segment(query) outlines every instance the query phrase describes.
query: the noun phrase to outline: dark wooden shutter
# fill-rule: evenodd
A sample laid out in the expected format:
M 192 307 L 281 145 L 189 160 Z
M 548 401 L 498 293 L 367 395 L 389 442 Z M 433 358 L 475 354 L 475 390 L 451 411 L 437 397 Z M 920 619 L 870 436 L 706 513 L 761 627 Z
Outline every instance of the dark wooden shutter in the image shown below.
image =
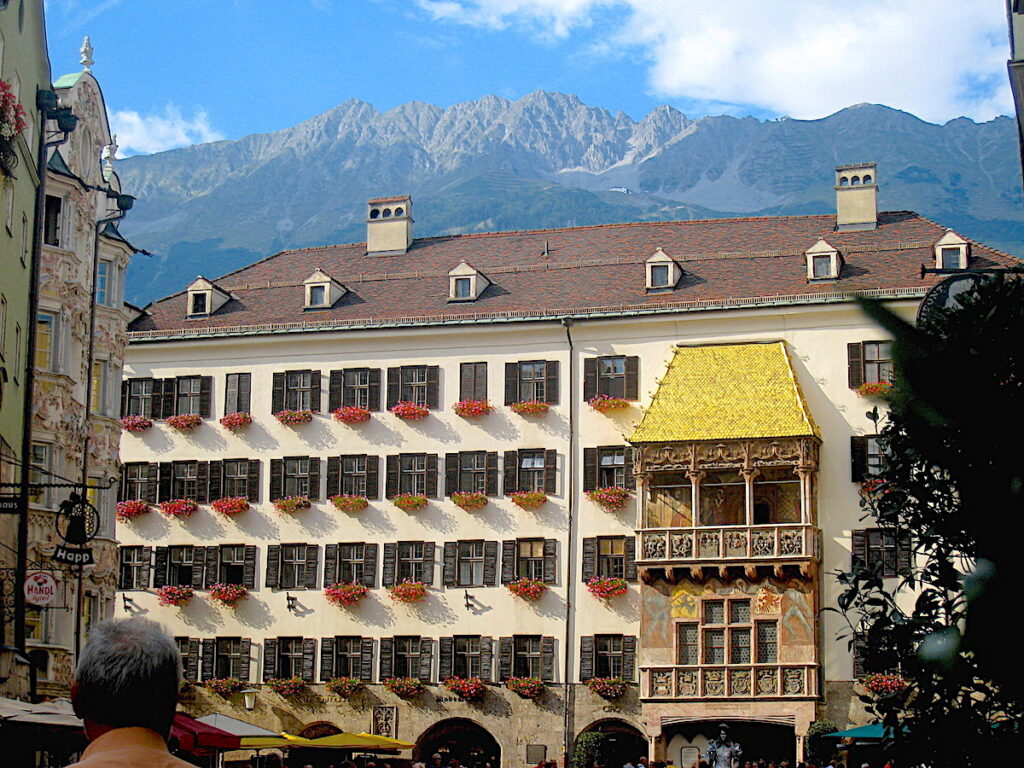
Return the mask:
M 854 568 L 867 566 L 867 547 L 868 531 L 863 529 L 859 529 L 851 531 L 851 543 L 852 565 Z
M 210 462 L 200 461 L 197 464 L 197 487 L 196 502 L 202 504 L 210 502 Z
M 442 580 L 443 586 L 450 587 L 456 586 L 458 542 L 445 542 L 443 548 L 443 559 Z
M 559 361 L 545 361 L 545 401 L 551 405 L 557 405 L 560 399 L 559 382 Z
M 494 653 L 493 646 L 493 637 L 483 636 L 480 641 L 481 665 L 481 677 L 484 682 L 491 682 L 493 678 L 493 657 Z
M 459 400 L 476 399 L 475 380 L 475 363 L 466 363 L 464 362 L 460 364 L 460 379 Z
M 258 502 L 260 499 L 260 460 L 251 458 L 248 462 L 247 479 L 247 484 L 246 484 L 248 500 L 251 502 Z
M 625 361 L 624 394 L 625 399 L 634 401 L 639 399 L 639 357 L 635 356 L 626 356 Z
M 211 500 L 216 500 L 224 497 L 223 488 L 223 461 L 208 461 L 208 498 Z
M 393 498 L 398 494 L 400 485 L 400 455 L 388 455 L 386 459 L 385 496 L 389 499 Z
M 274 501 L 283 497 L 284 479 L 284 463 L 283 459 L 270 459 L 270 466 L 269 495 L 269 500 Z
M 306 544 L 306 552 L 303 585 L 306 589 L 316 589 L 319 562 L 319 545 L 315 544 Z
M 238 404 L 239 374 L 226 374 L 225 379 L 225 387 L 224 414 L 234 413 L 239 411 Z
M 553 584 L 557 582 L 557 540 L 553 539 L 544 539 L 543 554 L 544 559 L 543 566 L 543 581 L 548 584 Z
M 484 565 L 483 582 L 484 586 L 495 586 L 497 582 L 498 554 L 498 541 L 485 541 L 484 546 Z
M 634 536 L 630 535 L 625 537 L 624 546 L 624 578 L 628 581 L 637 581 L 636 551 L 636 540 Z
M 278 640 L 275 638 L 267 638 L 264 640 L 262 666 L 262 676 L 264 682 L 275 677 L 277 669 L 277 660 Z
M 453 676 L 454 654 L 454 638 L 450 637 L 441 637 L 438 642 L 439 652 L 438 677 L 441 682 Z
M 848 359 L 848 385 L 850 389 L 855 389 L 861 386 L 864 382 L 864 374 L 863 343 L 850 343 L 847 345 Z
M 324 577 L 323 585 L 325 588 L 336 583 L 337 583 L 338 559 L 338 554 L 339 544 L 325 544 Z
M 284 409 L 285 403 L 285 396 L 286 374 L 282 372 L 273 373 L 272 386 L 272 413 L 276 413 Z
M 851 436 L 851 482 L 862 482 L 865 478 L 867 474 L 867 460 L 868 436 Z
M 486 474 L 485 485 L 485 491 L 487 496 L 492 497 L 498 496 L 498 452 L 491 451 L 486 453 L 485 462 L 485 470 Z
M 161 462 L 159 466 L 159 483 L 158 500 L 161 502 L 166 501 L 171 499 L 172 493 L 173 465 L 169 462 Z
M 438 498 L 438 456 L 435 454 L 426 454 L 426 460 L 425 495 L 429 498 Z
M 383 682 L 393 676 L 394 652 L 394 638 L 382 637 L 380 641 L 379 672 L 379 680 Z
M 153 549 L 152 547 L 141 547 L 144 554 L 140 568 L 139 586 L 143 589 L 148 589 L 151 585 L 151 573 L 152 569 L 151 564 Z
M 216 642 L 215 638 L 203 638 L 201 642 L 201 654 L 202 658 L 201 662 L 202 676 L 204 680 L 213 679 L 215 674 Z
M 440 404 L 439 388 L 439 366 L 426 366 L 426 404 L 429 409 L 434 410 L 438 409 Z
M 375 412 L 380 410 L 381 406 L 381 373 L 380 369 L 369 369 L 368 390 L 368 410 Z
M 193 550 L 193 562 L 191 586 L 195 589 L 203 589 L 206 557 L 206 548 L 201 546 L 196 546 L 192 548 Z
M 380 481 L 379 477 L 380 457 L 373 455 L 368 455 L 366 458 L 366 496 L 368 500 L 373 500 L 380 499 Z
M 244 682 L 249 682 L 251 675 L 251 638 L 241 638 L 240 643 L 241 675 L 240 679 Z
M 447 453 L 445 456 L 445 495 L 449 497 L 459 489 L 459 480 L 460 454 L 456 453 Z
M 549 496 L 557 493 L 557 450 L 549 449 L 544 452 L 544 492 Z
M 123 417 L 127 415 L 130 382 L 126 380 L 121 383 L 120 417 Z
M 311 371 L 311 381 L 310 404 L 312 412 L 320 412 L 321 408 L 321 371 Z
M 364 544 L 363 559 L 363 574 L 362 581 L 363 585 L 369 588 L 374 588 L 376 585 L 377 561 L 379 546 L 376 542 Z
M 549 636 L 544 636 L 541 640 L 541 677 L 544 682 L 554 682 L 554 677 L 555 655 L 554 642 L 554 638 Z
M 321 499 L 320 491 L 321 461 L 319 457 L 309 457 L 308 492 L 308 496 L 311 501 L 317 501 Z
M 501 582 L 504 586 L 516 580 L 517 540 L 506 540 L 502 542 L 501 561 Z
M 250 590 L 255 589 L 256 583 L 256 563 L 257 547 L 253 545 L 248 545 L 244 547 L 243 564 L 243 586 Z
M 634 636 L 624 636 L 622 646 L 623 650 L 622 667 L 622 677 L 627 682 L 634 682 L 636 674 L 636 654 L 637 638 Z
M 205 565 L 204 586 L 207 590 L 215 583 L 219 582 L 220 554 L 220 546 L 210 546 L 206 548 Z
M 593 636 L 584 636 L 580 638 L 580 679 L 582 683 L 594 677 L 595 657 L 595 640 Z
M 913 552 L 911 538 L 905 534 L 897 537 L 897 560 L 896 564 L 897 572 L 901 577 L 911 573 L 912 567 Z
M 372 682 L 373 654 L 374 642 L 372 638 L 361 638 L 360 657 L 360 679 L 364 682 Z
M 238 394 L 236 406 L 238 412 L 251 412 L 251 373 L 242 373 L 237 374 L 238 388 Z
M 518 474 L 519 464 L 517 451 L 512 450 L 504 452 L 504 483 L 503 492 L 505 496 L 509 496 L 518 490 Z
M 156 504 L 159 498 L 160 476 L 160 465 L 154 462 L 147 465 L 146 500 L 148 504 Z
M 593 447 L 583 449 L 583 470 L 582 479 L 584 492 L 595 490 L 598 485 L 598 449 Z
M 427 683 L 431 682 L 433 649 L 433 640 L 430 638 L 421 638 L 420 643 L 419 672 L 419 676 L 422 682 Z
M 514 640 L 512 637 L 501 637 L 498 641 L 498 670 L 499 682 L 503 682 L 509 679 L 512 675 L 513 654 Z
M 424 581 L 428 586 L 433 585 L 434 579 L 435 542 L 424 542 L 423 553 L 424 551 Z
M 337 456 L 329 456 L 327 460 L 326 485 L 326 497 L 328 498 L 341 493 L 341 458 Z
M 305 682 L 310 683 L 314 682 L 316 648 L 317 644 L 315 638 L 303 638 L 302 661 L 302 670 L 301 677 Z
M 624 487 L 631 490 L 636 489 L 636 477 L 634 473 L 634 448 L 627 445 L 624 449 Z
M 320 678 L 321 682 L 325 682 L 331 679 L 335 676 L 335 644 L 336 642 L 334 637 L 321 637 L 320 664 Z
M 582 580 L 585 582 L 596 576 L 597 572 L 598 546 L 598 538 L 584 538 L 582 548 Z
M 201 651 L 201 641 L 197 638 L 189 638 L 187 654 L 183 666 L 183 672 L 185 680 L 192 682 L 197 682 L 199 678 Z
M 160 403 L 160 418 L 167 418 L 175 414 L 176 408 L 176 403 L 177 379 L 172 378 L 162 380 Z M 154 397 L 156 393 L 156 382 L 154 382 Z
M 169 557 L 169 548 L 165 546 L 156 546 L 155 562 L 152 579 L 152 587 L 158 588 L 166 585 Z
M 343 396 L 345 372 L 342 370 L 332 370 L 329 375 L 328 394 L 328 410 L 332 412 L 337 409 L 348 403 L 343 403 Z
M 401 368 L 395 367 L 391 367 L 387 369 L 387 391 L 386 406 L 389 410 L 401 400 Z
M 199 404 L 199 415 L 204 418 L 209 418 L 211 414 L 212 386 L 212 376 L 202 376 L 200 379 Z
M 385 542 L 383 549 L 382 574 L 382 586 L 387 587 L 394 586 L 396 582 L 397 566 L 397 550 L 398 546 L 397 542 Z
M 520 370 L 519 363 L 513 362 L 507 362 L 505 365 L 505 405 L 511 405 L 519 400 L 519 374 Z
M 598 389 L 598 358 L 585 358 L 583 362 L 584 366 L 583 389 L 582 397 L 585 402 L 596 396 Z

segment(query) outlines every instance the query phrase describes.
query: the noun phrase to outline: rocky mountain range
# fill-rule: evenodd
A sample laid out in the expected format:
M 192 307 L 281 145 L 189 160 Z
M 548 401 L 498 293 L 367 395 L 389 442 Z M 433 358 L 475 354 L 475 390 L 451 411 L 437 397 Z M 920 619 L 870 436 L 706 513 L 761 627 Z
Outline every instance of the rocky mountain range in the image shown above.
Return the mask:
M 289 129 L 130 158 L 117 164 L 125 190 L 140 198 L 121 230 L 133 243 L 158 255 L 136 256 L 128 276 L 128 299 L 140 303 L 180 290 L 198 273 L 212 278 L 281 249 L 364 240 L 365 200 L 378 195 L 413 193 L 417 236 L 499 230 L 544 228 L 626 221 L 831 212 L 834 208 L 833 169 L 839 163 L 877 161 L 882 210 L 912 209 L 998 248 L 1024 254 L 1024 213 L 1015 123 L 1006 116 L 981 124 L 962 117 L 939 126 L 882 105 L 860 104 L 818 120 L 769 120 L 715 115 L 694 120 L 666 105 L 638 120 L 581 102 L 576 96 L 538 91 L 513 101 L 493 96 L 444 108 L 414 101 L 383 113 L 364 101 L 351 100 Z

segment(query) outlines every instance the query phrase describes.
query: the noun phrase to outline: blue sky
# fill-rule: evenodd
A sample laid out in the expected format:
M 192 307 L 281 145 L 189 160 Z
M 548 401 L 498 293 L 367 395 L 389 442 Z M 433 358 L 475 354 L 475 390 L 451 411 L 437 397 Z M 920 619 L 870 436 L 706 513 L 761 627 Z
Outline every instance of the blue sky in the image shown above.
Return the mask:
M 414 99 L 444 106 L 493 93 L 513 99 L 539 88 L 574 93 L 588 103 L 639 118 L 659 104 L 670 104 L 693 116 L 724 113 L 815 118 L 862 100 L 885 103 L 938 123 L 962 115 L 983 121 L 1012 110 L 1005 70 L 1007 47 L 1003 3 L 998 0 L 864 0 L 849 4 L 823 3 L 818 0 L 779 0 L 774 3 L 721 0 L 281 0 L 46 0 L 49 50 L 55 76 L 80 69 L 78 49 L 85 34 L 95 46 L 95 72 L 102 85 L 124 155 L 285 128 L 355 97 L 385 110 Z

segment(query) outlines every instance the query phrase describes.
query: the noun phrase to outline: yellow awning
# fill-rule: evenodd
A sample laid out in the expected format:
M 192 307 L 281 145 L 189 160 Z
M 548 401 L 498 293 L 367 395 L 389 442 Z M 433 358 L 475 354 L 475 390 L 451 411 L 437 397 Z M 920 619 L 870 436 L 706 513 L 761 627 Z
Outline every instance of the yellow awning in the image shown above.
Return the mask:
M 805 404 L 783 341 L 767 343 L 754 343 L 677 347 L 674 357 L 641 421 L 629 438 L 630 442 L 663 442 L 792 437 L 817 435 L 817 429 Z

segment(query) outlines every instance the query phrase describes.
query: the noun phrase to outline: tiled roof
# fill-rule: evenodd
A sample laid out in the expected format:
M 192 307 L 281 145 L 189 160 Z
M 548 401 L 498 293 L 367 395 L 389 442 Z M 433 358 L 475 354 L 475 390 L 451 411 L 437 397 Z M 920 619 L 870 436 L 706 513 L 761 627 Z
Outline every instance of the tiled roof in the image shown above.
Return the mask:
M 817 431 L 803 398 L 783 342 L 779 342 L 679 347 L 640 423 L 629 438 L 630 443 L 816 436 Z
M 353 327 L 383 323 L 458 322 L 460 318 L 520 317 L 526 314 L 585 314 L 599 307 L 644 309 L 738 304 L 757 297 L 772 297 L 778 302 L 815 300 L 824 293 L 838 297 L 854 291 L 915 292 L 929 288 L 937 278 L 920 279 L 920 264 L 933 264 L 933 245 L 946 231 L 943 226 L 911 212 L 881 213 L 876 231 L 836 232 L 834 215 L 818 215 L 616 224 L 560 229 L 433 237 L 415 240 L 406 254 L 367 256 L 364 243 L 283 251 L 216 280 L 233 298 L 209 318 L 187 320 L 185 292 L 155 301 L 132 327 L 137 339 L 167 333 L 245 332 L 250 328 L 305 324 L 309 327 Z M 808 282 L 803 253 L 822 238 L 838 249 L 846 262 L 838 281 Z M 347 287 L 349 292 L 331 308 L 305 312 L 303 280 L 318 267 Z M 448 272 L 464 260 L 492 281 L 476 302 L 449 304 Z M 672 292 L 648 293 L 644 263 L 660 247 L 683 267 L 684 274 Z M 1014 257 L 974 243 L 972 266 L 1002 266 L 1020 263 Z

